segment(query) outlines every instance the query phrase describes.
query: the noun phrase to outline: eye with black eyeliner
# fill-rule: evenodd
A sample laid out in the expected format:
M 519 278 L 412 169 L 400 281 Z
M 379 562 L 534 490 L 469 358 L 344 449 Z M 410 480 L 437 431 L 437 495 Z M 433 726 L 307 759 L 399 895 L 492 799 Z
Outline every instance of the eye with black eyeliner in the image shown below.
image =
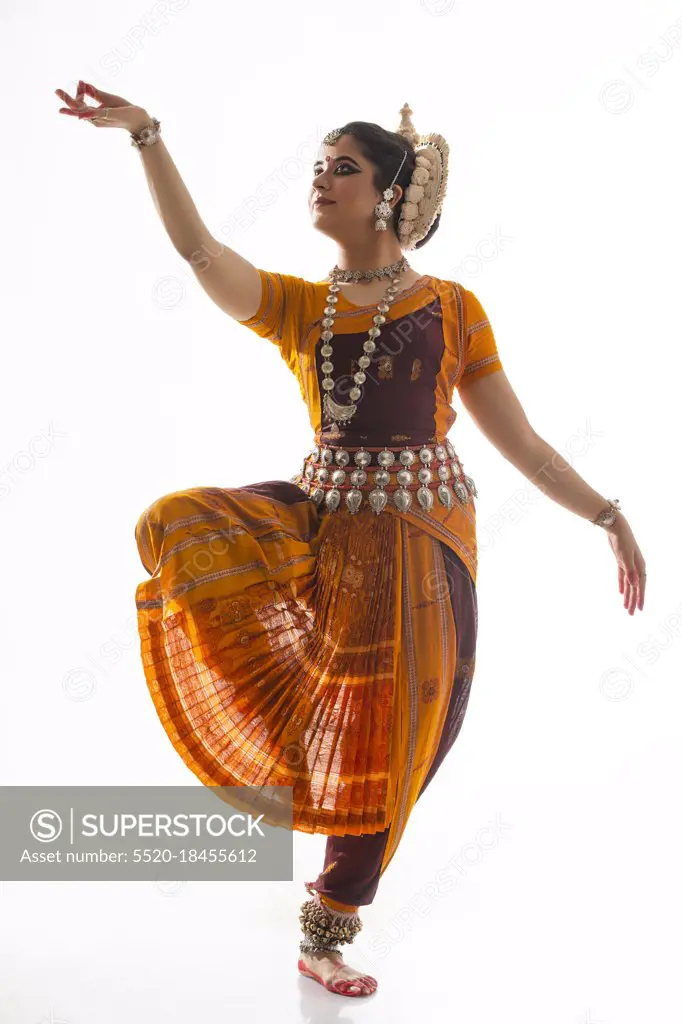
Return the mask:
M 356 170 L 352 165 L 345 163 L 340 163 L 336 165 L 335 171 L 343 167 L 348 168 L 352 172 Z M 313 172 L 315 177 L 319 174 L 321 169 L 323 165 L 319 164 L 314 166 Z

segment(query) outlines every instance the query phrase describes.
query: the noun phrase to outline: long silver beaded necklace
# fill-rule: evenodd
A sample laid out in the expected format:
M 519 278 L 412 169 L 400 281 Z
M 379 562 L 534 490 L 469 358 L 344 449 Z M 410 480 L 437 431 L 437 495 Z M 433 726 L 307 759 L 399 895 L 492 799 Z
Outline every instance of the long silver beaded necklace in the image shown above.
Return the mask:
M 324 376 L 320 386 L 324 391 L 323 408 L 332 423 L 334 433 L 338 430 L 339 423 L 348 424 L 358 408 L 357 404 L 362 395 L 361 385 L 366 381 L 365 369 L 371 364 L 371 354 L 377 349 L 376 339 L 381 335 L 381 327 L 386 321 L 386 315 L 398 291 L 400 280 L 399 274 L 409 269 L 409 264 L 405 256 L 390 266 L 363 271 L 340 269 L 337 264 L 329 274 L 330 284 L 324 310 L 325 316 L 321 323 L 322 329 L 320 339 L 323 343 L 320 350 L 325 361 L 320 365 Z M 334 366 L 331 361 L 334 318 L 336 314 L 337 294 L 340 290 L 338 282 L 352 282 L 390 276 L 391 282 L 384 296 L 377 306 L 377 313 L 373 318 L 373 325 L 368 332 L 368 338 L 363 344 L 364 353 L 358 360 L 360 369 L 353 375 L 354 387 L 349 391 L 350 404 L 344 405 L 335 402 L 330 395 L 336 385 L 331 376 Z

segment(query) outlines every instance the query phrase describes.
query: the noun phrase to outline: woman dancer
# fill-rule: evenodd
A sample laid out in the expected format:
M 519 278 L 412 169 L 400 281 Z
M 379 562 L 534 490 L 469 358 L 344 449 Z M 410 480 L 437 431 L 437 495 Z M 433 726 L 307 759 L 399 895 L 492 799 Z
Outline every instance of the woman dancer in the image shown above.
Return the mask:
M 135 530 L 141 560 L 150 577 L 136 588 L 143 666 L 150 693 L 170 741 L 192 771 L 208 786 L 292 787 L 294 829 L 328 835 L 324 865 L 302 906 L 298 970 L 336 993 L 355 997 L 376 991 L 377 980 L 345 964 L 338 945 L 352 942 L 362 925 L 358 909 L 372 902 L 413 808 L 459 734 L 474 672 L 477 624 L 475 486 L 447 435 L 457 416 L 450 403 L 455 390 L 485 436 L 529 479 L 551 460 L 560 473 L 541 480 L 546 493 L 565 508 L 605 529 L 617 562 L 619 591 L 630 614 L 644 606 L 645 562 L 618 504 L 594 491 L 531 427 L 503 370 L 491 326 L 477 297 L 459 283 L 416 272 L 402 253 L 423 246 L 438 228 L 447 181 L 448 145 L 441 135 L 417 136 L 406 103 L 396 133 L 367 122 L 352 122 L 326 135 L 314 166 L 309 198 L 311 223 L 337 245 L 337 264 L 321 282 L 259 269 L 209 235 L 160 136 L 160 124 L 142 109 L 80 81 L 75 98 L 58 89 L 65 113 L 93 124 L 127 129 L 139 151 L 158 212 L 177 251 L 190 263 L 207 294 L 236 321 L 275 344 L 298 381 L 314 433 L 314 445 L 295 478 L 230 488 L 197 487 L 159 497 L 141 516 Z M 258 452 L 244 442 L 244 455 L 257 462 Z

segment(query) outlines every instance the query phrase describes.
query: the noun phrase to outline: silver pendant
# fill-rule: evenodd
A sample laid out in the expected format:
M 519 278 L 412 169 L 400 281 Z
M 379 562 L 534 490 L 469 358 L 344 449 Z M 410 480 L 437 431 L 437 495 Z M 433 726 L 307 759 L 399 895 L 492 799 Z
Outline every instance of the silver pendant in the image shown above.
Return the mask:
M 438 488 L 438 495 L 441 502 L 448 509 L 452 508 L 454 503 L 454 497 L 447 484 L 441 483 Z
M 324 408 L 332 420 L 344 422 L 350 420 L 357 410 L 357 406 L 353 404 L 346 406 L 340 405 L 332 400 L 327 392 L 324 397 Z
M 473 479 L 468 475 L 464 473 L 464 481 L 471 494 L 475 497 L 479 497 Z
M 346 505 L 350 512 L 352 514 L 356 513 L 361 506 L 362 498 L 362 492 L 359 490 L 354 488 L 347 493 L 345 501 L 346 501 Z
M 467 504 L 470 499 L 469 491 L 461 479 L 457 479 L 453 485 L 456 493 L 462 503 Z
M 404 512 L 408 511 L 412 504 L 412 496 L 411 492 L 403 488 L 400 488 L 394 493 L 393 498 L 395 506 L 401 511 Z
M 385 507 L 388 499 L 388 495 L 383 489 L 376 488 L 370 492 L 368 500 L 371 507 L 378 515 Z
M 337 488 L 332 488 L 327 493 L 325 497 L 325 502 L 326 506 L 331 513 L 339 507 L 341 497 L 340 492 Z
M 420 505 L 425 511 L 429 511 L 433 508 L 434 502 L 433 492 L 427 486 L 421 486 L 417 492 L 417 497 Z

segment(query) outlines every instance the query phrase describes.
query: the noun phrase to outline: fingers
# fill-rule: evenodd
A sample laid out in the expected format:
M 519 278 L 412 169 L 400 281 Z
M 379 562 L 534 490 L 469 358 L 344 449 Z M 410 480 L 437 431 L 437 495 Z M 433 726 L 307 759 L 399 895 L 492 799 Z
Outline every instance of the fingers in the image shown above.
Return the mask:
M 646 565 L 643 563 L 637 567 L 638 588 L 637 599 L 637 607 L 640 611 L 643 609 L 646 584 Z
M 79 82 L 75 99 L 63 90 L 59 89 L 55 90 L 56 95 L 68 105 L 66 108 L 59 108 L 59 112 L 72 116 L 80 117 L 85 116 L 89 113 L 97 113 L 97 108 L 87 106 L 83 101 L 83 93 L 82 89 L 83 83 Z
M 59 112 L 81 117 L 97 115 L 101 108 L 91 106 L 86 103 L 84 99 L 86 95 L 93 96 L 96 91 L 90 86 L 82 80 L 78 80 L 76 95 L 73 99 L 65 90 L 59 89 L 55 90 L 56 95 L 68 105 L 68 109 L 64 108 L 60 108 Z
M 76 96 L 72 98 L 64 90 L 58 89 L 54 91 L 71 109 L 81 109 L 87 106 L 86 99 L 90 99 L 110 109 L 127 106 L 131 106 L 130 102 L 123 97 L 100 90 L 90 83 L 83 80 L 78 80 Z
M 89 83 L 83 82 L 84 93 L 98 102 L 108 102 L 110 98 L 110 94 L 104 93 L 97 89 Z
M 624 606 L 630 615 L 633 615 L 636 608 L 642 611 L 644 603 L 644 597 L 646 585 L 646 575 L 644 567 L 640 570 L 633 566 L 625 571 L 619 566 L 619 580 L 622 573 L 624 577 Z
M 110 109 L 103 107 L 95 107 L 85 104 L 82 100 L 86 86 L 85 83 L 79 82 L 76 99 L 71 98 L 64 90 L 56 89 L 55 93 L 68 104 L 68 107 L 60 107 L 58 112 L 84 120 L 100 119 L 104 121 L 108 120 L 110 116 Z
M 82 120 L 90 120 L 102 116 L 103 111 L 99 108 L 87 108 L 79 110 L 72 110 L 65 108 L 60 108 L 60 112 L 76 117 Z
M 76 110 L 81 104 L 62 89 L 56 89 L 55 92 L 58 97 L 64 102 L 68 104 L 69 108 Z
M 114 108 L 122 106 L 127 106 L 131 105 L 127 100 L 120 96 L 106 92 L 96 88 L 90 83 L 84 82 L 83 84 L 85 95 L 93 99 L 109 108 Z
M 639 610 L 642 610 L 644 605 L 644 600 L 646 585 L 646 576 L 640 576 L 640 581 L 638 591 L 638 599 L 637 606 Z
M 97 109 L 92 109 L 79 110 L 64 108 L 59 108 L 59 112 L 81 119 L 88 119 L 98 115 L 101 112 Z
M 626 588 L 624 606 L 630 615 L 633 613 L 633 605 L 636 594 L 636 588 L 634 584 L 634 570 L 628 570 L 626 574 Z

